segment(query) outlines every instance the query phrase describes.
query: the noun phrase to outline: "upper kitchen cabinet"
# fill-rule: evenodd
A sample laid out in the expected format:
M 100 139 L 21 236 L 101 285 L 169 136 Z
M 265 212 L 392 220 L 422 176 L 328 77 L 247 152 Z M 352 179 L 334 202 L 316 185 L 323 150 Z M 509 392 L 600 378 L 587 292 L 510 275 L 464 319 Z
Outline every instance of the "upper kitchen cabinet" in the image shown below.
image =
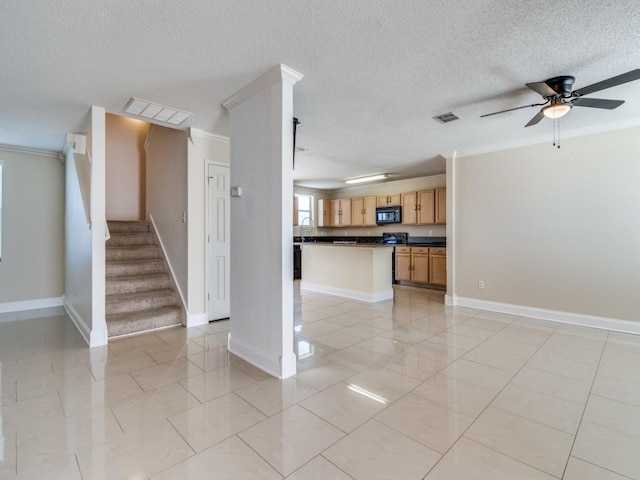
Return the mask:
M 435 190 L 435 223 L 440 224 L 446 224 L 446 188 L 440 188 Z
M 331 223 L 330 200 L 318 199 L 317 204 L 316 221 L 317 227 L 328 227 L 332 226 Z
M 337 199 L 335 200 L 330 200 L 330 210 L 331 222 L 330 226 L 339 227 L 347 226 L 351 226 L 351 199 Z
M 435 190 L 423 190 L 425 191 L 402 193 L 402 224 L 435 224 Z
M 395 194 L 393 195 L 384 195 L 380 196 L 380 195 L 376 197 L 376 203 L 378 207 L 392 206 L 396 206 L 401 205 L 401 194 Z
M 376 204 L 377 200 L 375 196 L 371 196 L 369 197 L 360 197 L 351 199 L 351 209 L 352 213 L 351 218 L 351 226 L 376 226 Z

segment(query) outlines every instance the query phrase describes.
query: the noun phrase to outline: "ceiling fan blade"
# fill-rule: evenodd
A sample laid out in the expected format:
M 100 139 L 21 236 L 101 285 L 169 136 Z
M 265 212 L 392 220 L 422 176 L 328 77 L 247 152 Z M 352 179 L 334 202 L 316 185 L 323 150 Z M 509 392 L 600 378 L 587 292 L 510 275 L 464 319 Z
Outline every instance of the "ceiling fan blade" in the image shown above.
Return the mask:
M 614 109 L 618 107 L 625 102 L 622 100 L 594 99 L 590 98 L 582 98 L 582 97 L 572 101 L 574 106 L 584 107 L 588 107 L 604 109 Z
M 558 94 L 544 82 L 535 82 L 533 83 L 527 83 L 526 86 L 533 90 L 537 93 L 543 97 L 554 96 Z
M 544 105 L 548 102 L 543 102 L 545 103 L 542 103 L 527 105 L 513 108 L 495 112 L 487 114 L 481 115 L 481 118 L 508 112 L 525 108 L 527 108 Z
M 525 126 L 525 128 L 528 127 L 535 125 L 541 121 L 544 117 L 542 110 L 536 114 Z
M 604 89 L 612 88 L 612 87 L 640 79 L 640 69 L 636 69 L 628 72 L 596 83 L 572 92 L 572 95 L 581 96 L 587 95 Z

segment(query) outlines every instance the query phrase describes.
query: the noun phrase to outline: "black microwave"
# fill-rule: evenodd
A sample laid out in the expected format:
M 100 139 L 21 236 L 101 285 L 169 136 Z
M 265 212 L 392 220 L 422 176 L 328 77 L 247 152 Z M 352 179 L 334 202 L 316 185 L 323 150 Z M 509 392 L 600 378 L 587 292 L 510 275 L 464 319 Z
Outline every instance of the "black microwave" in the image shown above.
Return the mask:
M 388 224 L 401 223 L 401 206 L 394 206 L 392 207 L 380 207 L 376 208 L 376 221 L 377 225 L 383 225 Z

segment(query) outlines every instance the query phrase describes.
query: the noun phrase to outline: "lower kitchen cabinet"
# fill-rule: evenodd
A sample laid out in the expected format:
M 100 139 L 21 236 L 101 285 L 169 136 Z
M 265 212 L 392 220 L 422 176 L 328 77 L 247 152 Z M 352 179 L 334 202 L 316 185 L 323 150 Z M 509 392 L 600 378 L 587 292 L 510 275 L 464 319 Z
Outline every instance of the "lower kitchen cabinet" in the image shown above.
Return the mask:
M 446 248 L 430 248 L 429 259 L 429 283 L 446 286 L 447 279 L 446 260 Z
M 411 247 L 395 247 L 395 281 L 411 281 L 412 262 L 411 259 Z
M 403 281 L 415 283 L 446 286 L 446 248 L 422 247 L 396 247 L 395 266 L 395 277 L 396 281 Z

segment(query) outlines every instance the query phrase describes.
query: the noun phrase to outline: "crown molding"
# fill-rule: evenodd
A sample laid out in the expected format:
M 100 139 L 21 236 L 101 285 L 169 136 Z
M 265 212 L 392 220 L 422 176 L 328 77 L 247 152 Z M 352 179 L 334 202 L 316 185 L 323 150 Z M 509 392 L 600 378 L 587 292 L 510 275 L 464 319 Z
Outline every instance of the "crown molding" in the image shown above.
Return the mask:
M 281 81 L 285 81 L 293 85 L 303 78 L 304 75 L 283 64 L 279 64 L 244 87 L 230 97 L 223 101 L 222 105 L 225 109 L 230 110 L 274 84 Z
M 204 140 L 209 140 L 221 143 L 230 144 L 230 138 L 225 136 L 207 132 L 203 130 L 193 127 L 189 128 L 189 138 L 193 145 Z
M 17 153 L 25 153 L 29 154 L 49 157 L 58 159 L 58 154 L 61 152 L 54 151 L 44 150 L 22 147 L 7 145 L 0 144 L 0 150 L 16 152 Z

